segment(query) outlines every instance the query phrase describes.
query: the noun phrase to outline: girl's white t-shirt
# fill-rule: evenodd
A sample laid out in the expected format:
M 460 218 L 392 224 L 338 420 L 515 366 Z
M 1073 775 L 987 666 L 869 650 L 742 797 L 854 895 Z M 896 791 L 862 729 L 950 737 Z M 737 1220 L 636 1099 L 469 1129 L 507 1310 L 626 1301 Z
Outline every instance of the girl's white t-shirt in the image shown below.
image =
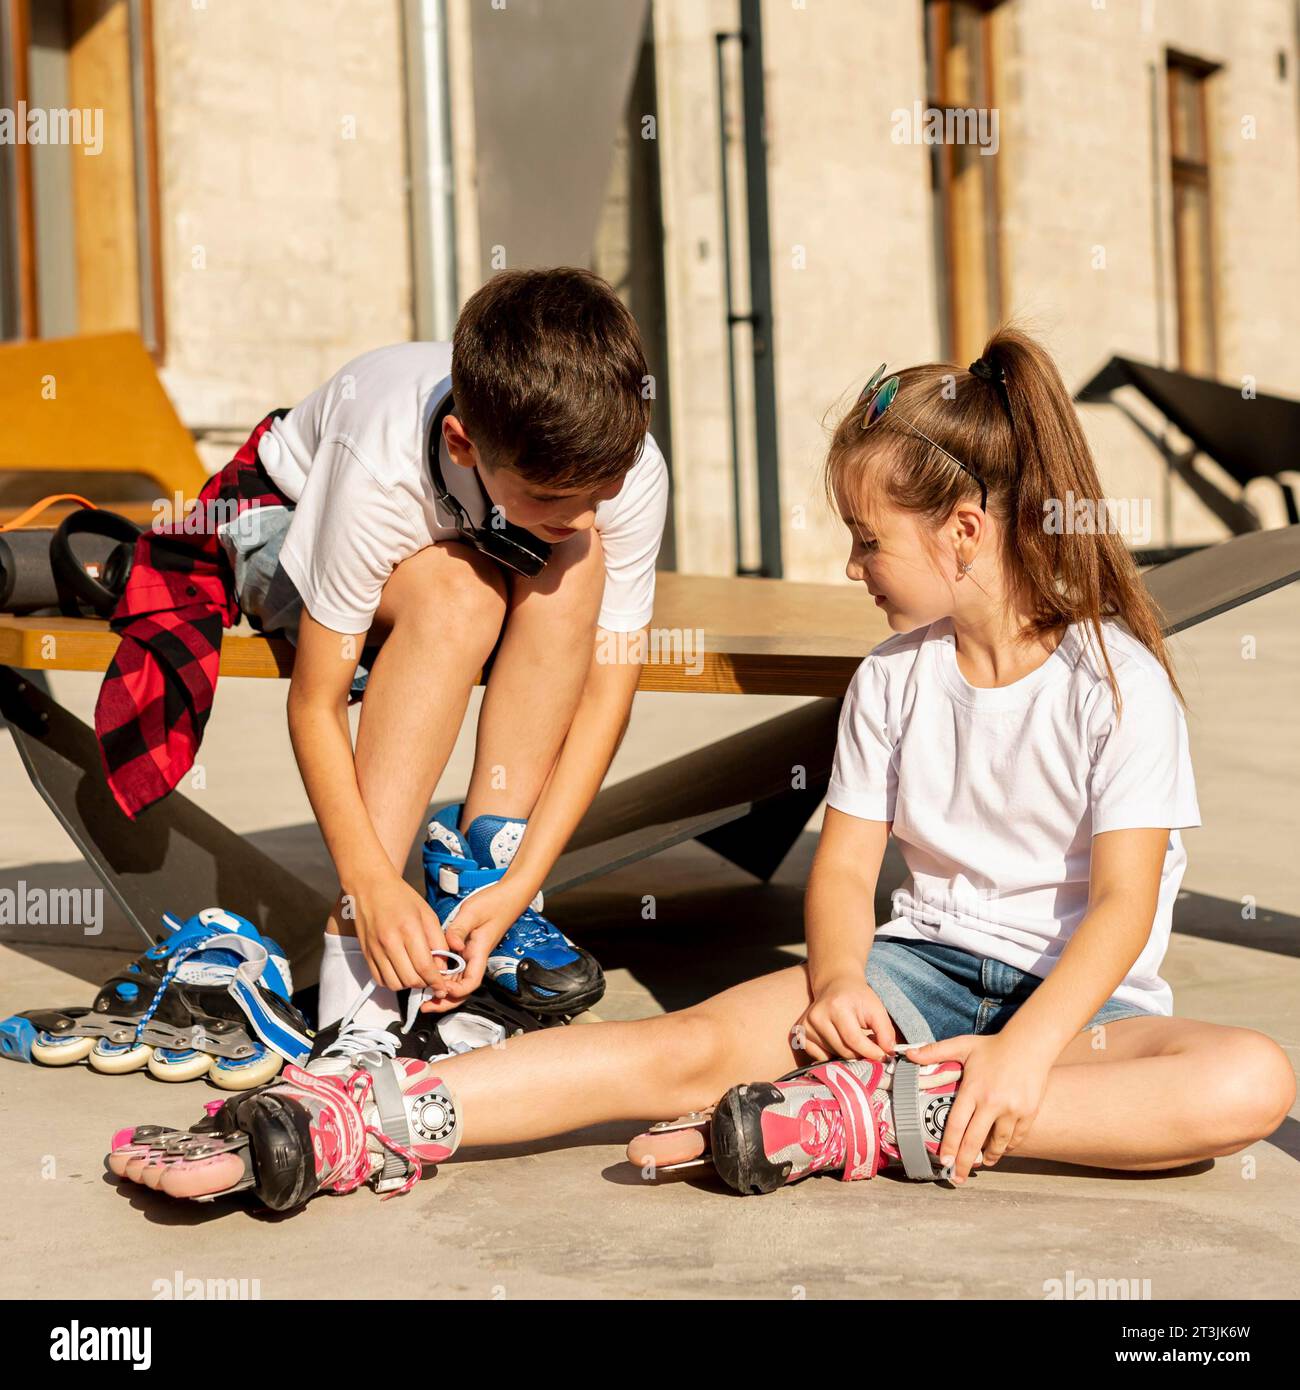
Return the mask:
M 1172 990 L 1159 975 L 1187 857 L 1177 828 L 1201 824 L 1185 717 L 1164 670 L 1149 651 L 1114 621 L 1103 620 L 1104 643 L 1122 695 L 1122 717 L 1117 717 L 1104 666 L 1087 625 L 1072 625 L 1052 655 L 1031 674 L 1005 687 L 972 687 L 958 668 L 952 622 L 946 617 L 926 627 L 892 637 L 872 650 L 855 674 L 842 709 L 827 804 L 855 817 L 890 822 L 910 872 L 909 882 L 894 894 L 892 919 L 878 927 L 880 934 L 945 943 L 1045 978 L 1087 911 L 1092 836 L 1124 828 L 1170 827 L 1156 909 L 1146 944 L 1114 996 L 1158 1015 L 1172 1014 Z
M 454 519 L 435 494 L 425 451 L 431 421 L 451 389 L 451 343 L 413 342 L 373 350 L 354 359 L 270 427 L 259 442 L 259 458 L 273 481 L 296 505 L 280 559 L 313 618 L 335 632 L 362 633 L 369 629 L 385 582 L 397 564 L 436 541 L 458 537 Z M 649 433 L 617 496 L 597 504 L 594 526 L 601 538 L 606 574 L 599 625 L 614 632 L 635 631 L 650 620 L 654 605 L 655 569 L 667 515 L 668 469 L 657 443 Z M 450 461 L 444 439 L 439 445 L 443 481 L 477 526 L 484 523 L 488 508 L 473 472 Z

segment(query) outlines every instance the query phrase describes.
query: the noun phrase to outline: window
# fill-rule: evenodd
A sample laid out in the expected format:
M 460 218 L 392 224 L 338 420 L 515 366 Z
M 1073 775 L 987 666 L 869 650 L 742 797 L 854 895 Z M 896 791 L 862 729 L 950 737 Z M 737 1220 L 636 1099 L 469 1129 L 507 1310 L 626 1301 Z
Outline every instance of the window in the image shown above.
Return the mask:
M 1184 372 L 1212 378 L 1217 366 L 1211 190 L 1208 156 L 1207 85 L 1214 66 L 1172 53 L 1168 57 L 1167 72 L 1172 183 L 1172 202 L 1179 364 Z
M 10 122 L 0 149 L 0 336 L 49 338 L 134 328 L 154 351 L 161 351 L 160 280 L 152 71 L 150 0 L 0 0 L 0 118 Z
M 930 144 L 935 235 L 934 244 L 942 354 L 949 359 L 964 362 L 978 356 L 988 335 L 1002 318 L 1002 285 L 998 231 L 997 158 L 969 136 L 979 128 L 973 121 L 960 119 L 960 113 L 983 113 L 984 130 L 996 130 L 993 48 L 994 5 L 986 0 L 927 0 L 924 16 L 928 110 L 943 113 L 945 137 Z M 947 138 L 953 130 L 966 132 L 966 139 Z

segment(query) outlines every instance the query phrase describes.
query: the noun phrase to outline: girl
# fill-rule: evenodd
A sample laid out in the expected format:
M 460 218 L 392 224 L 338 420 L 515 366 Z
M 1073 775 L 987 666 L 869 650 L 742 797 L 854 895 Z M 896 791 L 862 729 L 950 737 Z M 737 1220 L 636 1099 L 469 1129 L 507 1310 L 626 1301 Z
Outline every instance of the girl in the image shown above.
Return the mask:
M 1065 386 L 1046 352 L 1022 332 L 999 330 L 969 371 L 928 363 L 881 382 L 882 367 L 833 433 L 825 483 L 853 539 L 846 572 L 885 612 L 895 634 L 863 660 L 844 703 L 824 825 L 806 893 L 807 963 L 739 985 L 684 1011 L 647 1020 L 543 1031 L 435 1063 L 436 1027 L 381 1032 L 348 1026 L 318 1042 L 317 1059 L 265 1090 L 232 1100 L 196 1132 L 124 1130 L 115 1141 L 112 1170 L 181 1197 L 253 1188 L 272 1206 L 293 1206 L 321 1189 L 411 1186 L 424 1163 L 448 1157 L 462 1139 L 479 1146 L 535 1140 L 600 1122 L 699 1112 L 633 1140 L 630 1159 L 664 1166 L 711 1155 L 723 1176 L 740 1191 L 764 1191 L 819 1170 L 864 1179 L 895 1163 L 910 1177 L 949 1176 L 955 1184 L 1011 1155 L 1133 1171 L 1173 1168 L 1233 1153 L 1274 1132 L 1296 1097 L 1287 1056 L 1261 1033 L 1173 1017 L 1171 991 L 1159 974 L 1186 859 L 1178 828 L 1200 824 L 1185 722 L 1156 611 L 1119 536 L 1057 525 L 1078 498 L 1101 499 L 1099 478 Z M 877 874 L 892 830 L 911 872 L 887 923 L 872 925 Z

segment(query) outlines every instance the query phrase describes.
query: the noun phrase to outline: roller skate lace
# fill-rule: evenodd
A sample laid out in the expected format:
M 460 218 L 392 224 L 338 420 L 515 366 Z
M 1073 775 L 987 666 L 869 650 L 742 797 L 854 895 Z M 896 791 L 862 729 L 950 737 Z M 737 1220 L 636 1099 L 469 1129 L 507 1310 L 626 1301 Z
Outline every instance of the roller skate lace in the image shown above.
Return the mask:
M 390 1058 L 396 1057 L 400 1039 L 388 1030 L 371 1027 L 353 1025 L 341 1031 L 337 1039 L 322 1049 L 321 1056 L 358 1058 L 367 1055 Z
M 815 1146 L 818 1153 L 815 1169 L 839 1170 L 845 1166 L 849 1151 L 849 1139 L 843 1112 L 837 1104 L 834 1108 L 816 1108 L 806 1116 L 810 1132 L 810 1145 Z M 881 1096 L 883 1114 L 875 1121 L 882 1154 L 895 1160 L 899 1157 L 890 1122 L 888 1097 Z
M 336 1057 L 357 1058 L 372 1056 L 377 1060 L 395 1058 L 402 1040 L 391 1028 L 357 1024 L 353 1019 L 375 990 L 376 984 L 372 979 L 362 989 L 341 1022 L 337 1038 L 321 1050 L 320 1058 Z M 433 996 L 433 990 L 426 987 L 410 990 L 401 1030 L 403 1036 L 410 1033 L 418 1017 L 420 1006 Z M 455 968 L 442 972 L 451 975 L 465 966 L 464 958 L 452 952 L 436 952 L 455 963 Z
M 421 1004 L 433 995 L 429 988 L 410 990 L 401 1036 L 389 1029 L 353 1023 L 353 1016 L 375 988 L 372 981 L 363 991 L 343 1021 L 338 1037 L 321 1051 L 321 1059 L 335 1057 L 357 1062 L 357 1068 L 344 1076 L 316 1075 L 293 1066 L 286 1069 L 287 1078 L 330 1106 L 341 1117 L 345 1151 L 336 1179 L 327 1184 L 330 1191 L 342 1194 L 353 1191 L 368 1180 L 372 1173 L 371 1153 L 367 1145 L 368 1137 L 405 1162 L 406 1174 L 403 1185 L 381 1195 L 381 1201 L 411 1191 L 423 1172 L 421 1160 L 408 1148 L 365 1119 L 366 1105 L 371 1102 L 375 1076 L 363 1065 L 367 1061 L 379 1063 L 396 1058 L 403 1037 L 415 1024 Z M 340 1095 L 345 1103 L 339 1106 Z
M 375 1079 L 371 1073 L 360 1068 L 346 1077 L 320 1077 L 291 1064 L 285 1068 L 284 1079 L 290 1085 L 306 1092 L 328 1107 L 339 1120 L 343 1154 L 335 1171 L 323 1186 L 339 1195 L 349 1193 L 367 1181 L 372 1174 L 372 1155 L 367 1142 L 370 1138 L 403 1161 L 407 1168 L 403 1185 L 382 1195 L 381 1200 L 409 1192 L 419 1180 L 423 1170 L 420 1159 L 406 1146 L 402 1145 L 365 1119 L 365 1108 L 370 1101 Z
M 178 949 L 169 954 L 168 963 L 153 996 L 149 1004 L 137 1022 L 135 1029 L 135 1041 L 139 1042 L 155 1015 L 182 964 L 192 956 L 210 947 L 210 941 L 203 941 L 196 944 Z M 233 976 L 235 972 L 232 966 L 227 973 Z

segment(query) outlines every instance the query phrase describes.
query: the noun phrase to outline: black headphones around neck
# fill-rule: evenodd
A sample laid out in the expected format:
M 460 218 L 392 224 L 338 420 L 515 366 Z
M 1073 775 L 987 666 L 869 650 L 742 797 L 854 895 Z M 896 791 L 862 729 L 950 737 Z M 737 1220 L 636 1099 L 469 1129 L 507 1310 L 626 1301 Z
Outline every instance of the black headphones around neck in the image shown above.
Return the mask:
M 532 578 L 540 573 L 550 557 L 552 546 L 521 527 L 502 519 L 499 525 L 475 526 L 459 501 L 448 490 L 442 474 L 439 456 L 443 422 L 454 409 L 453 397 L 449 393 L 431 420 L 426 445 L 426 455 L 433 484 L 438 499 L 451 514 L 461 538 L 476 549 L 521 576 Z M 492 516 L 495 507 L 475 468 L 474 477 L 485 502 L 487 515 Z

